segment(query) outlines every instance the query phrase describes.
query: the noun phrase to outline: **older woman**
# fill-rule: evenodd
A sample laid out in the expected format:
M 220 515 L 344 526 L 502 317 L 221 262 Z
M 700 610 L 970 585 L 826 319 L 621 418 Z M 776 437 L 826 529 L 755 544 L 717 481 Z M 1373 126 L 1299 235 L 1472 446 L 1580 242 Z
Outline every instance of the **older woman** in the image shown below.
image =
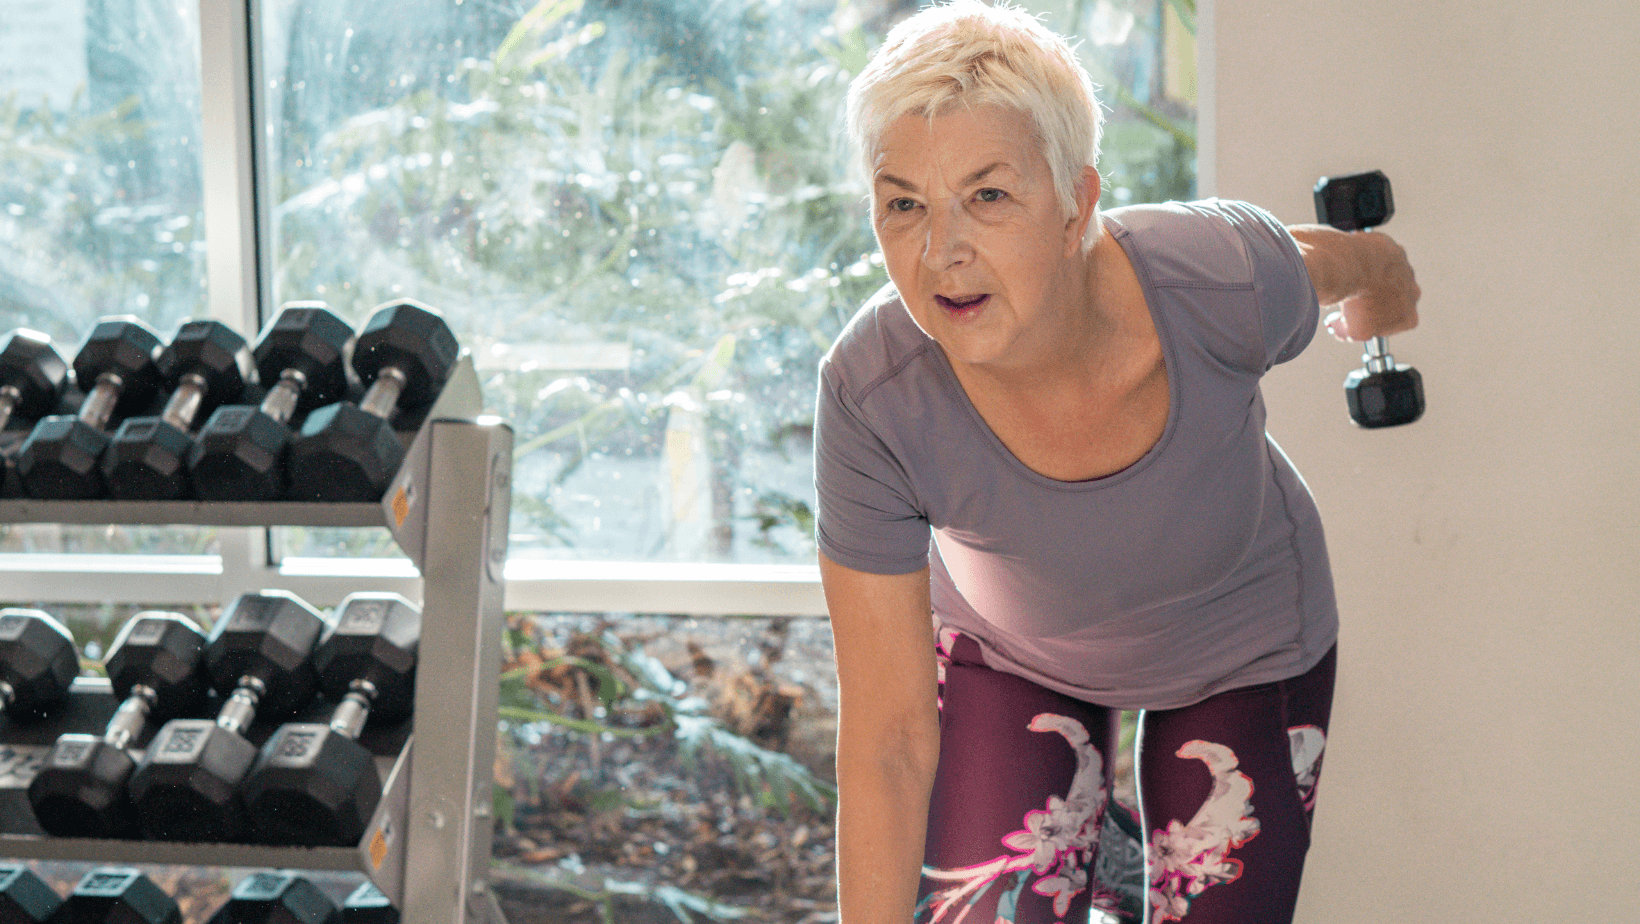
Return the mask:
M 1143 709 L 1138 765 L 1153 921 L 1275 923 L 1292 919 L 1330 711 L 1337 618 L 1321 525 L 1306 486 L 1265 432 L 1259 377 L 1308 345 L 1322 304 L 1341 307 L 1326 322 L 1336 337 L 1360 340 L 1413 327 L 1418 290 L 1402 250 L 1387 237 L 1281 225 L 1257 207 L 1221 200 L 1097 211 L 1099 112 L 1088 78 L 1065 41 L 1020 12 L 965 0 L 923 11 L 896 28 L 850 90 L 849 127 L 871 185 L 871 218 L 892 284 L 858 313 L 821 364 L 816 452 L 821 572 L 834 632 L 841 691 L 838 749 L 841 924 L 1082 920 L 1106 898 L 1090 878 L 1109 787 L 1118 711 Z

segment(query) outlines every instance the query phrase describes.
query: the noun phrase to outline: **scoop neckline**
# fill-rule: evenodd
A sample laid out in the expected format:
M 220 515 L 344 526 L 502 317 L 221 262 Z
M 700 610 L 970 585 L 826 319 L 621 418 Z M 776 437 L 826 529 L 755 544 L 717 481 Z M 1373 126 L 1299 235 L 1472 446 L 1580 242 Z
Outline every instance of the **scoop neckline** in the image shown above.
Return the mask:
M 1182 364 L 1177 362 L 1173 334 L 1167 318 L 1159 309 L 1156 291 L 1142 255 L 1131 245 L 1131 231 L 1107 212 L 1100 215 L 1106 228 L 1127 256 L 1139 280 L 1144 299 L 1160 341 L 1168 384 L 1168 413 L 1163 432 L 1145 454 L 1128 466 L 1111 473 L 1084 480 L 1066 481 L 1041 474 L 1019 459 L 984 419 L 962 385 L 943 350 L 929 337 L 929 344 L 948 387 L 954 391 L 971 422 L 989 444 L 1013 468 L 1033 483 L 1056 490 L 1080 491 L 1097 490 L 1113 487 L 1134 478 L 1155 464 L 1165 451 L 1178 427 L 1183 389 L 1178 374 Z

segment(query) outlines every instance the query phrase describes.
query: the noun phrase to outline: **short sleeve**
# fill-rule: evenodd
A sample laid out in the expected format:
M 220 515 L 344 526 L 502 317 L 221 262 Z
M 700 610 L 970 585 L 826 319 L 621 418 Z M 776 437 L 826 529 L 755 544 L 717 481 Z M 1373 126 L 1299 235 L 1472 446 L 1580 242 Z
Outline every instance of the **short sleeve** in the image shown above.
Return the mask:
M 1319 307 L 1314 289 L 1296 243 L 1284 226 L 1267 211 L 1247 203 L 1225 200 L 1217 204 L 1244 241 L 1259 305 L 1264 344 L 1266 369 L 1297 357 L 1311 342 L 1319 325 Z
M 814 439 L 814 463 L 817 503 L 816 528 L 818 547 L 832 560 L 855 570 L 884 575 L 913 573 L 928 565 L 929 521 L 918 508 L 907 472 L 883 440 L 867 424 L 860 406 L 848 394 L 835 375 L 823 365 L 821 370 Z

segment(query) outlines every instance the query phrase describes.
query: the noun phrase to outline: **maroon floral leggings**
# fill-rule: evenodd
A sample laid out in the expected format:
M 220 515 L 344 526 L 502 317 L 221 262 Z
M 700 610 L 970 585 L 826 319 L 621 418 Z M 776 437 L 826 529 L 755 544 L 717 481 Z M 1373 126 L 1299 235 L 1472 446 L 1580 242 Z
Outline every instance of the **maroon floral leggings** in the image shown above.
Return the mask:
M 1081 924 L 1091 908 L 1117 912 L 1117 898 L 1094 874 L 1111 785 L 1119 712 L 1058 694 L 982 664 L 977 644 L 962 635 L 942 648 L 941 753 L 931 804 L 917 924 Z M 1304 675 L 1283 681 L 1228 691 L 1187 707 L 1141 713 L 1137 754 L 1150 924 L 1287 924 L 1292 918 L 1309 838 L 1331 704 L 1335 666 L 1335 650 Z

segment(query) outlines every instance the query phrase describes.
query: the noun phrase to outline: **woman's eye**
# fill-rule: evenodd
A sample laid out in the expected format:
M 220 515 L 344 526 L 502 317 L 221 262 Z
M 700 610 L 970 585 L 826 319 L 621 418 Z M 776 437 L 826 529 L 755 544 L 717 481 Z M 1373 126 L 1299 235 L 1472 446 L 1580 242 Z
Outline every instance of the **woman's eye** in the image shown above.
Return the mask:
M 976 194 L 976 198 L 982 202 L 991 203 L 1000 201 L 1006 198 L 1006 193 L 999 189 L 987 188 L 981 190 Z
M 915 201 L 907 198 L 898 198 L 891 200 L 888 204 L 888 210 L 895 212 L 908 212 L 912 210 L 916 207 Z

